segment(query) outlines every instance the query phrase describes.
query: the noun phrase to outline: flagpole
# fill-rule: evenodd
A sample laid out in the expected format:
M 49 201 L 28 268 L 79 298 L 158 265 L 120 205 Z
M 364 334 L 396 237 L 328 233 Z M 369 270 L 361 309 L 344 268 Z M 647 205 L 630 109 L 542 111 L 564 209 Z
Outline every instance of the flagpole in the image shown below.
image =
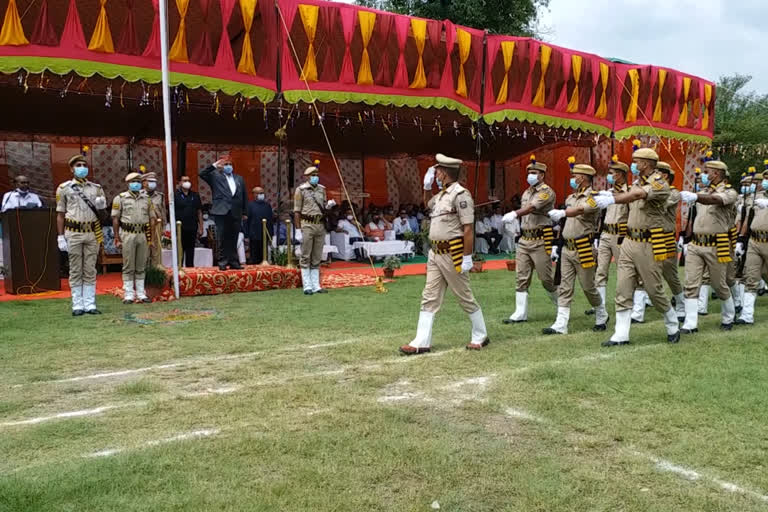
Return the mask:
M 174 293 L 176 298 L 179 299 L 179 265 L 176 257 L 178 244 L 176 233 L 176 218 L 175 214 L 173 176 L 171 124 L 170 117 L 170 96 L 168 45 L 167 0 L 159 0 L 159 16 L 161 51 L 162 90 L 163 94 L 163 116 L 165 143 L 167 189 L 170 218 L 170 230 L 172 250 L 172 262 Z

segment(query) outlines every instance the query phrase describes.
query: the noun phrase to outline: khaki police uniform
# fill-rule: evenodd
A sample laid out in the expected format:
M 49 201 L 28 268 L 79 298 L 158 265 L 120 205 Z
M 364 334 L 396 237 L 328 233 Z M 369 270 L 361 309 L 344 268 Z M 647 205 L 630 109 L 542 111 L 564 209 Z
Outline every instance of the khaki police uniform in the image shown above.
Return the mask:
M 663 263 L 663 268 L 662 273 L 664 278 L 668 285 L 673 296 L 680 299 L 683 292 L 682 284 L 680 280 L 678 266 L 678 255 L 676 239 L 677 225 L 677 213 L 681 198 L 680 193 L 674 186 L 670 186 L 670 195 L 667 201 L 667 206 L 665 222 L 663 225 L 664 230 L 667 235 L 667 245 L 668 257 Z M 677 311 L 683 313 L 682 304 Z
M 72 294 L 73 311 L 90 311 L 95 309 L 96 266 L 100 245 L 103 241 L 102 228 L 97 216 L 80 196 L 79 191 L 97 207 L 106 205 L 106 199 L 101 185 L 86 180 L 73 179 L 60 184 L 56 192 L 56 212 L 65 214 L 65 230 L 64 235 L 67 243 L 69 260 L 69 283 Z
M 324 222 L 324 210 L 327 200 L 326 190 L 324 186 L 319 184 L 313 186 L 308 181 L 296 188 L 294 196 L 294 212 L 300 215 L 302 236 L 300 265 L 301 269 L 304 294 L 325 293 L 320 284 L 319 267 L 322 261 L 326 232 Z M 305 176 L 310 176 L 320 171 L 315 167 L 308 167 L 305 172 Z
M 113 201 L 111 215 L 119 220 L 119 233 L 122 244 L 122 255 L 123 263 L 122 274 L 124 283 L 129 283 L 133 290 L 133 282 L 144 281 L 148 257 L 150 230 L 150 217 L 154 220 L 154 214 L 150 216 L 150 206 L 151 200 L 144 190 L 137 192 L 125 191 L 116 196 Z
M 551 248 L 554 237 L 552 229 L 553 224 L 547 213 L 554 208 L 556 199 L 554 190 L 545 183 L 540 183 L 527 189 L 523 194 L 521 201 L 522 209 L 533 206 L 533 211 L 521 219 L 521 236 L 516 248 L 516 254 L 517 292 L 527 292 L 530 286 L 534 269 L 546 291 L 551 293 L 555 291 L 554 278 L 554 273 L 550 256 Z
M 744 270 L 745 289 L 741 314 L 736 323 L 750 325 L 754 323 L 754 315 L 755 303 L 761 279 L 768 279 L 768 208 L 754 208 L 754 215 L 750 227 L 750 236 L 748 245 Z M 755 199 L 768 200 L 768 193 L 763 190 L 755 194 Z
M 157 191 L 148 193 L 153 220 L 150 227 L 149 263 L 153 266 L 162 267 L 162 237 L 165 225 L 167 224 L 166 216 L 165 199 L 163 194 Z M 176 230 L 175 225 L 170 228 Z
M 605 288 L 607 285 L 611 261 L 618 262 L 621 244 L 626 235 L 629 207 L 625 204 L 613 204 L 607 208 L 602 232 L 599 239 L 597 268 L 595 280 L 597 288 Z M 614 186 L 613 191 L 618 194 L 625 193 L 628 189 L 626 184 L 619 186 Z

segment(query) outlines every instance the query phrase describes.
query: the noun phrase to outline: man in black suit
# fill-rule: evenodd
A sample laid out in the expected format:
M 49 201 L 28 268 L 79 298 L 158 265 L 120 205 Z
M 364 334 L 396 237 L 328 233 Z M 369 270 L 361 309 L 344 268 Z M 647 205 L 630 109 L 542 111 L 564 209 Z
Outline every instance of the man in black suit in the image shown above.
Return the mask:
M 241 176 L 234 174 L 231 159 L 227 154 L 210 166 L 200 171 L 199 175 L 210 187 L 212 191 L 212 205 L 210 213 L 214 218 L 216 226 L 216 234 L 218 254 L 218 265 L 220 270 L 226 270 L 228 264 L 230 269 L 241 270 L 236 248 L 241 222 L 246 219 L 247 197 L 244 180 Z
M 194 267 L 194 260 L 196 240 L 197 237 L 202 237 L 203 233 L 202 202 L 198 193 L 191 190 L 192 186 L 191 182 L 188 176 L 182 176 L 174 199 L 176 219 L 182 223 L 182 234 L 181 239 L 184 256 L 184 263 L 186 267 Z
M 249 238 L 250 242 L 251 263 L 258 265 L 264 261 L 267 255 L 263 254 L 263 220 L 266 220 L 267 233 L 272 233 L 273 213 L 271 206 L 266 202 L 264 190 L 260 187 L 256 187 L 252 190 L 254 199 L 249 203 L 247 213 L 248 220 L 246 226 L 246 234 Z

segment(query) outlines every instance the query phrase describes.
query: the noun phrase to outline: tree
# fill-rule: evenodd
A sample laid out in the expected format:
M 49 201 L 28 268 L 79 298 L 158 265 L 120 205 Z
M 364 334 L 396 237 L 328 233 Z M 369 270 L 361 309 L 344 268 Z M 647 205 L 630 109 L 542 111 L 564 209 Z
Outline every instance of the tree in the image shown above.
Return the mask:
M 458 24 L 479 29 L 487 29 L 490 33 L 523 36 L 535 36 L 539 10 L 549 5 L 549 0 L 356 0 L 359 5 L 375 8 L 392 12 L 439 20 L 446 19 Z
M 763 160 L 768 158 L 766 147 L 768 140 L 768 95 L 759 95 L 754 92 L 743 91 L 753 77 L 746 75 L 736 74 L 720 78 L 716 87 L 715 124 L 713 146 L 717 150 L 714 156 L 718 157 L 728 165 L 731 172 L 731 182 L 738 183 L 742 172 L 746 172 L 750 166 L 754 166 L 760 172 L 764 171 Z

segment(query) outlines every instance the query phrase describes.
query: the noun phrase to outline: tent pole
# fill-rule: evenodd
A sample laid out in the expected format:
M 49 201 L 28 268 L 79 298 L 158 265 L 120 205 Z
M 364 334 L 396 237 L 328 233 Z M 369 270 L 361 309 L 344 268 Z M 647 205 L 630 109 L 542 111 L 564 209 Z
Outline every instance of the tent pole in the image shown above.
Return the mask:
M 487 52 L 487 43 L 488 31 L 486 30 L 483 35 L 483 48 L 482 57 L 481 80 L 480 111 L 480 116 L 476 123 L 476 154 L 475 181 L 474 185 L 473 198 L 476 203 L 479 201 L 478 196 L 478 190 L 480 175 L 479 171 L 481 152 L 481 126 L 484 122 L 483 113 L 484 115 L 484 107 Z M 476 238 L 475 224 L 473 224 L 473 247 L 476 247 L 477 243 Z
M 173 179 L 172 144 L 170 114 L 170 92 L 168 44 L 167 0 L 159 0 L 159 17 L 161 48 L 161 58 L 163 105 L 163 115 L 165 146 L 167 190 L 170 217 L 172 254 L 177 255 L 178 242 L 175 228 L 176 224 Z M 174 294 L 177 299 L 179 298 L 179 267 L 177 259 L 173 257 L 172 262 Z

